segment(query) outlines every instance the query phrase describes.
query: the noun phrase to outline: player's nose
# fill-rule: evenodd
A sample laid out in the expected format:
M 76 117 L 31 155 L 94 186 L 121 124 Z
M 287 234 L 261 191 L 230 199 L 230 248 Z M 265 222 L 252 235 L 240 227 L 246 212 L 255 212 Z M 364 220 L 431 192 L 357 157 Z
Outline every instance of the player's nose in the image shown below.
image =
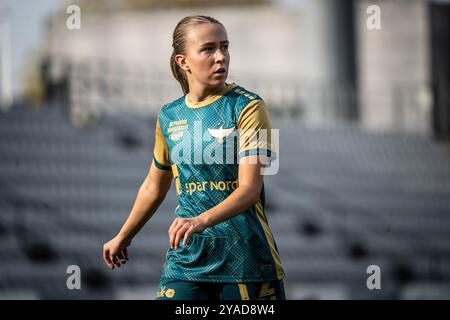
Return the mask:
M 224 64 L 226 61 L 227 57 L 225 53 L 220 50 L 216 50 L 215 57 L 215 62 L 220 64 Z

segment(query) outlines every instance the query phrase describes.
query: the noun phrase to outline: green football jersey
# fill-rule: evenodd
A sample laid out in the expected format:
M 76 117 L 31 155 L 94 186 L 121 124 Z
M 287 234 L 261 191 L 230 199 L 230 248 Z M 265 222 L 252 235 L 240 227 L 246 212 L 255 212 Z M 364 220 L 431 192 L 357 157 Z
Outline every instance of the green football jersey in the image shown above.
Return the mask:
M 252 154 L 263 154 L 273 159 L 276 155 L 271 140 L 271 126 L 270 117 L 264 102 L 259 96 L 231 82 L 221 92 L 204 101 L 196 103 L 190 101 L 188 94 L 162 107 L 157 118 L 154 152 L 154 165 L 160 169 L 173 171 L 178 200 L 178 205 L 175 211 L 177 217 L 192 218 L 219 204 L 231 194 L 239 185 L 238 176 L 239 159 Z M 251 207 L 233 218 L 205 229 L 202 233 L 193 233 L 184 247 L 181 238 L 178 250 L 168 248 L 161 277 L 192 281 L 221 282 L 247 282 L 281 280 L 284 276 L 277 247 L 267 221 L 264 210 L 264 183 L 259 200 Z

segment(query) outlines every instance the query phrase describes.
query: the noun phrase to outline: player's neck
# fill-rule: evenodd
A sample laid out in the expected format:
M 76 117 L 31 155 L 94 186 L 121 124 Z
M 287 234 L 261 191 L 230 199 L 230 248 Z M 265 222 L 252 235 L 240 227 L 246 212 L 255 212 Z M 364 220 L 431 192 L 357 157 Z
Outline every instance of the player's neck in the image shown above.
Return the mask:
M 208 99 L 214 96 L 220 92 L 225 88 L 225 83 L 223 83 L 219 86 L 215 87 L 207 87 L 200 85 L 190 84 L 189 93 L 189 100 L 194 103 L 203 101 Z

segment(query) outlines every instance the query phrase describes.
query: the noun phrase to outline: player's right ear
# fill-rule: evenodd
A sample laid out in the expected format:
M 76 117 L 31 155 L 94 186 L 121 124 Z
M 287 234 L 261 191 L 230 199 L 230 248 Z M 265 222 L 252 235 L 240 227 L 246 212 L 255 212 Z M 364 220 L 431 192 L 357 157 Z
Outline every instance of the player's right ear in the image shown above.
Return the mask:
M 186 56 L 181 54 L 177 54 L 175 57 L 175 61 L 181 69 L 187 72 L 190 70 L 188 62 Z

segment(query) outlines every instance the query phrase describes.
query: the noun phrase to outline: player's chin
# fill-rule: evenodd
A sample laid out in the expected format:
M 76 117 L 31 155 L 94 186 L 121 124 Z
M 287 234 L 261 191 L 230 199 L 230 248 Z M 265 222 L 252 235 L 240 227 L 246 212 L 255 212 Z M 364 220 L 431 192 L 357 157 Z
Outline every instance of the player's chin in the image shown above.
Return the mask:
M 227 73 L 214 73 L 211 78 L 210 81 L 211 85 L 219 85 L 226 81 L 227 77 Z

